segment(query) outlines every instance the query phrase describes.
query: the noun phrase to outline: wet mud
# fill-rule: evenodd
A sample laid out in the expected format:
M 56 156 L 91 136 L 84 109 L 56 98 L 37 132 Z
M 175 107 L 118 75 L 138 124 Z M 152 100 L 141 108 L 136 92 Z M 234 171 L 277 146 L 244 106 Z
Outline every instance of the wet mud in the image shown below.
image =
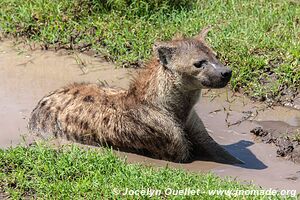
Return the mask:
M 0 147 L 16 146 L 20 141 L 20 135 L 28 137 L 25 133 L 27 132 L 27 124 L 29 115 L 39 100 L 49 92 L 71 83 L 75 82 L 96 82 L 116 86 L 127 87 L 130 78 L 129 71 L 125 69 L 117 69 L 111 64 L 103 61 L 103 59 L 89 56 L 85 54 L 76 53 L 70 54 L 63 50 L 56 52 L 35 50 L 37 51 L 29 51 L 27 46 L 19 45 L 14 45 L 11 41 L 0 42 L 0 120 Z
M 290 130 L 300 126 L 300 111 L 290 107 L 282 107 L 278 106 L 270 107 L 262 103 L 256 103 L 241 95 L 232 93 L 227 88 L 220 90 L 204 90 L 200 101 L 196 104 L 195 109 L 205 125 L 210 135 L 220 144 L 233 155 L 245 163 L 244 164 L 234 165 L 221 164 L 207 159 L 196 160 L 191 163 L 181 164 L 158 160 L 131 153 L 117 152 L 120 157 L 126 157 L 126 161 L 130 163 L 141 163 L 160 167 L 169 166 L 195 172 L 212 172 L 222 177 L 229 176 L 240 181 L 248 183 L 252 182 L 265 188 L 282 189 L 296 189 L 300 190 L 300 170 L 299 165 L 285 157 L 278 156 L 277 152 L 278 148 L 275 143 L 267 144 L 263 141 L 263 137 L 256 136 L 250 131 L 259 126 L 263 131 L 274 129 L 272 136 L 278 137 Z M 49 92 L 72 82 L 99 82 L 119 87 L 127 88 L 132 72 L 127 69 L 115 69 L 113 65 L 104 61 L 100 58 L 77 53 L 72 55 L 64 51 L 55 52 L 47 51 L 31 51 L 20 45 L 15 46 L 9 41 L 1 41 L 0 46 L 0 143 L 1 148 L 23 144 L 27 145 L 35 139 L 32 135 L 28 135 L 26 127 L 30 113 L 40 99 Z M 55 145 L 65 145 L 71 142 L 57 139 L 52 141 Z M 298 146 L 295 146 L 292 152 L 297 152 Z
M 277 148 L 276 147 L 276 152 L 278 156 L 283 157 L 296 163 L 300 164 L 300 126 L 291 126 L 288 124 L 284 122 L 265 121 L 263 122 L 258 122 L 261 126 L 255 128 L 250 131 L 252 133 L 256 136 L 259 141 L 269 144 L 274 144 Z

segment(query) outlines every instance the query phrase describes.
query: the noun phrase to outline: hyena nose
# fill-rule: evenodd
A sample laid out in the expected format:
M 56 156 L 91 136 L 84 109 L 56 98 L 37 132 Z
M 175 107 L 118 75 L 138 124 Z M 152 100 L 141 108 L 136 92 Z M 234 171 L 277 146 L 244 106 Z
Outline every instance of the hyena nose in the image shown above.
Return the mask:
M 232 70 L 230 69 L 226 69 L 221 72 L 222 78 L 226 79 L 230 79 L 232 75 Z

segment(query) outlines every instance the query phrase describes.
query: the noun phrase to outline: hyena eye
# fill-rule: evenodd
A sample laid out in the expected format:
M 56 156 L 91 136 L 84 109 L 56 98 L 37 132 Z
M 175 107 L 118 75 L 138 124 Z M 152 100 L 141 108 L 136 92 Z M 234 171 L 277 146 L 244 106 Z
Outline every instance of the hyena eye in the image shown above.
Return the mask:
M 202 61 L 198 61 L 193 64 L 196 68 L 202 68 L 204 65 L 205 64 L 208 62 L 205 60 L 200 60 Z

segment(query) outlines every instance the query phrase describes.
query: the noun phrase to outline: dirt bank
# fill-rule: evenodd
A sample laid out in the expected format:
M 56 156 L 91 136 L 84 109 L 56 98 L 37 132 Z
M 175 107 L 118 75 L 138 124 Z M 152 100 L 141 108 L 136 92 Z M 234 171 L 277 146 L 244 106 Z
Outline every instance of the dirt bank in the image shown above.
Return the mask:
M 300 111 L 287 107 L 276 107 L 268 108 L 265 104 L 253 102 L 241 95 L 231 93 L 227 89 L 219 90 L 203 91 L 201 100 L 195 107 L 199 115 L 203 121 L 212 137 L 232 154 L 244 162 L 244 164 L 235 166 L 222 164 L 206 160 L 200 160 L 185 164 L 177 164 L 149 158 L 134 154 L 119 152 L 119 156 L 126 156 L 129 163 L 142 162 L 149 165 L 163 166 L 167 165 L 192 171 L 210 171 L 221 176 L 230 176 L 247 182 L 251 181 L 266 188 L 300 189 L 300 180 L 299 165 L 277 156 L 276 151 L 276 146 L 256 141 L 250 130 L 259 126 L 263 127 L 267 122 L 275 126 L 278 122 L 285 123 L 287 127 L 300 126 Z M 27 134 L 26 124 L 30 113 L 40 98 L 51 91 L 69 83 L 86 81 L 93 82 L 107 82 L 108 84 L 127 88 L 131 73 L 125 69 L 116 69 L 110 64 L 102 61 L 101 59 L 82 54 L 66 54 L 66 52 L 36 51 L 29 51 L 20 45 L 13 47 L 11 41 L 0 42 L 0 127 L 0 147 L 4 148 L 17 145 L 22 141 L 22 133 L 26 137 L 26 141 L 30 142 L 31 136 Z M 61 144 L 66 141 L 57 141 Z
M 257 136 L 259 141 L 270 144 L 274 144 L 277 148 L 276 152 L 278 156 L 283 157 L 296 163 L 300 164 L 300 126 L 292 126 L 283 122 L 265 121 L 263 122 L 257 122 L 263 127 L 257 127 L 250 131 L 252 133 Z

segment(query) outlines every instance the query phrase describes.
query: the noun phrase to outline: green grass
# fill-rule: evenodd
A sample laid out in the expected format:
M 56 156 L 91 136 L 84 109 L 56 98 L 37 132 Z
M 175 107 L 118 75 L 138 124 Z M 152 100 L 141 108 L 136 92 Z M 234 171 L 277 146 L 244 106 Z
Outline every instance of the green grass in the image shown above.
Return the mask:
M 256 186 L 250 185 L 242 185 L 234 181 L 219 178 L 212 174 L 191 173 L 177 169 L 172 169 L 167 167 L 161 168 L 157 168 L 135 164 L 127 164 L 119 158 L 109 149 L 92 149 L 86 150 L 73 145 L 63 147 L 59 149 L 54 149 L 44 144 L 38 144 L 30 147 L 18 147 L 5 150 L 0 150 L 0 194 L 5 192 L 13 199 L 28 198 L 51 199 L 130 199 L 148 199 L 150 196 L 130 196 L 124 194 L 126 188 L 136 190 L 145 188 L 149 188 L 163 191 L 168 188 L 177 189 L 186 189 L 184 188 L 198 189 L 203 193 L 198 196 L 185 196 L 187 198 L 196 199 L 267 199 L 267 196 L 238 196 L 234 197 L 226 196 L 209 195 L 209 190 L 243 190 L 260 189 Z M 175 199 L 182 199 L 184 196 L 167 196 L 161 195 L 155 197 L 158 199 L 165 197 Z M 280 197 L 272 196 L 276 199 L 280 199 Z
M 1 0 L 0 25 L 2 33 L 19 37 L 24 37 L 34 41 L 41 42 L 45 48 L 51 47 L 84 50 L 91 48 L 104 55 L 110 60 L 114 61 L 123 66 L 139 65 L 149 58 L 154 41 L 171 39 L 177 32 L 187 36 L 193 36 L 202 28 L 210 24 L 216 26 L 209 35 L 209 41 L 219 54 L 220 59 L 233 68 L 233 78 L 231 82 L 231 89 L 241 91 L 256 99 L 265 100 L 271 99 L 277 101 L 293 99 L 295 95 L 300 91 L 300 2 L 292 0 L 229 0 L 225 1 L 219 0 L 198 1 L 194 0 L 177 1 L 147 0 L 109 0 L 103 1 L 95 0 Z

